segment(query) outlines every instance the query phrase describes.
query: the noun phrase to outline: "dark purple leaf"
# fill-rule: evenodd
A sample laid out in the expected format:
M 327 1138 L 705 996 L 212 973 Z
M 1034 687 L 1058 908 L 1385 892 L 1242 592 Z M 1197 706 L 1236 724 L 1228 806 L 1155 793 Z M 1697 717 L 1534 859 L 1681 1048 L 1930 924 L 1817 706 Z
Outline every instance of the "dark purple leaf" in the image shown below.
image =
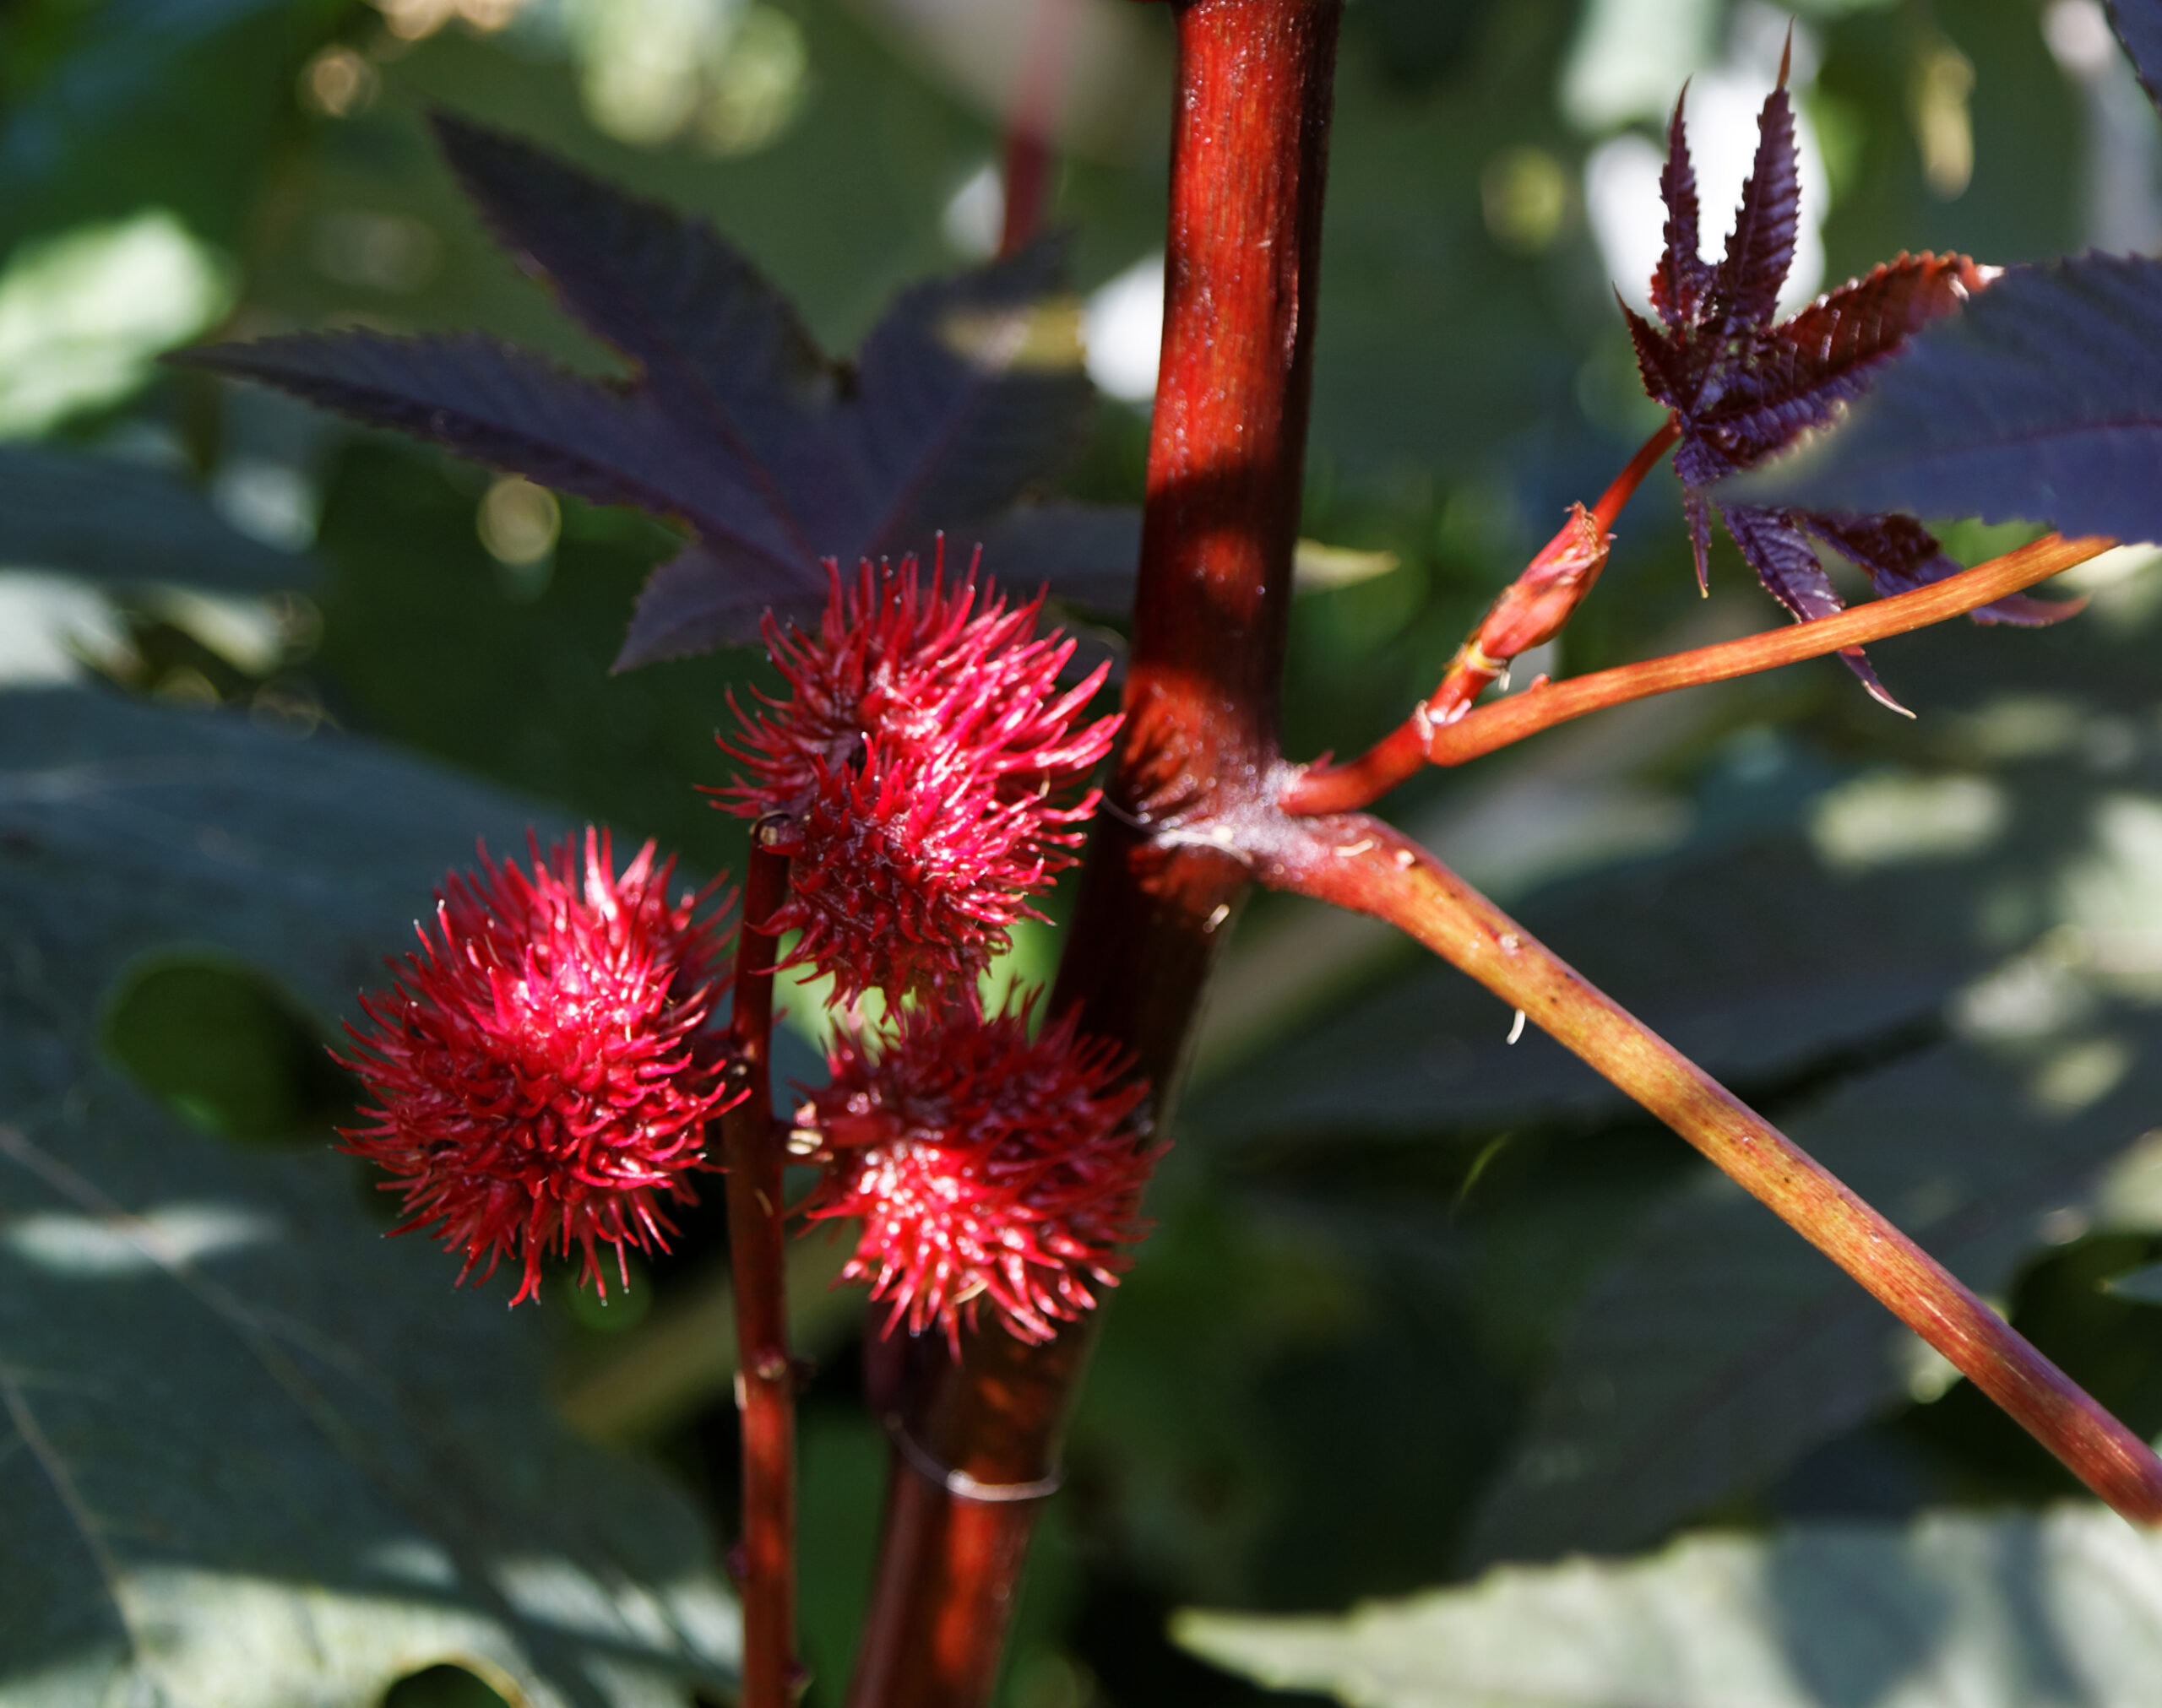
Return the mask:
M 1907 592 L 1960 572 L 1963 567 L 1946 555 L 1934 536 L 1912 518 L 1897 514 L 1863 517 L 1844 517 L 1804 512 L 1798 517 L 1802 525 L 1868 574 L 1876 590 L 1885 597 Z M 2083 610 L 2084 600 L 2048 601 L 2014 594 L 1970 613 L 1977 622 L 2036 627 L 2062 620 Z
M 1723 506 L 1720 512 L 1736 544 L 1764 585 L 1798 621 L 1806 622 L 1836 614 L 1844 607 L 1801 527 L 1801 519 L 1792 512 L 1746 506 Z M 1860 647 L 1843 649 L 1839 654 L 1872 697 L 1892 710 L 1911 716 L 1884 688 Z
M 440 113 L 432 122 L 446 158 L 500 241 L 554 285 L 563 306 L 589 330 L 633 361 L 652 399 L 685 436 L 739 467 L 785 522 L 792 520 L 786 491 L 816 485 L 823 461 L 817 424 L 839 391 L 839 371 L 817 348 L 785 298 L 709 224 L 623 193 L 521 142 Z M 816 556 L 810 542 L 797 540 L 797 556 Z
M 725 549 L 695 542 L 653 572 L 638 599 L 626 638 L 613 667 L 617 672 L 662 659 L 704 653 L 718 646 L 757 644 L 763 618 L 769 610 L 783 626 L 811 626 L 826 601 L 826 587 L 756 556 L 726 555 Z
M 860 391 L 842 415 L 847 448 L 869 502 L 855 521 L 862 543 L 850 555 L 877 555 L 936 528 L 991 514 L 1013 502 L 1027 485 L 1077 452 L 1094 396 L 1081 365 L 1077 310 L 1053 296 L 1064 262 L 1062 247 L 1041 243 L 970 273 L 914 288 L 900 297 L 868 337 L 860 357 Z
M 630 503 L 688 524 L 698 542 L 651 577 L 619 664 L 755 639 L 763 610 L 790 615 L 823 602 L 828 558 L 845 563 L 929 549 L 938 529 L 981 531 L 1078 448 L 1094 396 L 1080 366 L 1076 309 L 1056 296 L 1064 250 L 1052 242 L 904 293 L 869 335 L 854 372 L 819 353 L 785 301 L 713 227 L 627 195 L 513 139 L 445 117 L 437 130 L 454 170 L 501 239 L 554 286 L 567 310 L 635 365 L 625 382 L 601 386 L 481 338 L 391 339 L 369 333 L 285 339 L 188 353 L 184 361 L 236 377 L 256 380 L 600 503 Z M 1115 573 L 1119 547 L 1085 531 L 1068 544 L 1072 580 Z
M 1123 614 L 1131 605 L 1138 561 L 1140 514 L 1133 508 L 1059 502 L 1018 507 L 976 528 L 964 528 L 946 537 L 942 549 L 949 567 L 980 561 L 982 575 L 1001 589 L 1025 600 L 1040 591 L 1063 605 Z M 729 559 L 699 543 L 654 571 L 641 596 L 616 670 L 709 650 L 716 645 L 756 644 L 769 610 L 779 623 L 809 629 L 816 624 L 826 600 L 825 585 L 811 586 L 757 558 Z M 1078 643 L 1076 659 L 1064 675 L 1077 679 L 1103 660 L 1123 668 L 1116 636 L 1069 629 Z M 936 535 L 921 543 L 920 556 L 929 562 L 941 549 Z
M 1888 511 L 2048 522 L 2068 534 L 2162 540 L 2162 260 L 2090 255 L 2009 271 L 1964 308 L 1918 336 L 1842 425 L 1795 458 L 1731 483 L 1735 500 L 1863 513 Z
M 1725 331 L 1768 328 L 1794 256 L 1799 208 L 1798 159 L 1790 101 L 1784 88 L 1784 62 L 1779 84 L 1767 100 L 1759 117 L 1759 144 L 1724 258 L 1716 272 L 1711 297 L 1711 317 Z
M 1694 323 L 1713 276 L 1713 269 L 1702 260 L 1698 202 L 1683 121 L 1686 85 L 1670 120 L 1669 157 L 1662 171 L 1661 192 L 1666 212 L 1664 252 L 1649 284 L 1651 301 L 1670 330 Z
M 670 431 L 649 397 L 584 380 L 526 352 L 475 333 L 414 339 L 357 332 L 282 337 L 177 353 L 172 361 L 273 386 L 369 424 L 399 429 L 471 458 L 599 503 L 634 505 L 660 515 L 680 518 L 708 535 L 724 535 L 784 563 L 792 559 L 789 542 L 743 487 L 736 470 L 717 467 Z
M 2162 0 L 2107 0 L 2109 13 L 2116 34 L 2151 100 L 2162 107 Z

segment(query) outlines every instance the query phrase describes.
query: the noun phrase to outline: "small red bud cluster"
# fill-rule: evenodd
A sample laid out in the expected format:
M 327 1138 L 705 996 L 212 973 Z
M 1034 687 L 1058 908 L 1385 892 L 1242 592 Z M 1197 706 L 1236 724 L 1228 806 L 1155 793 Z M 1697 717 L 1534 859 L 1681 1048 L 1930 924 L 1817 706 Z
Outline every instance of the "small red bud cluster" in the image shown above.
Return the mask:
M 834 572 L 830 600 L 815 636 L 766 623 L 767 648 L 792 691 L 753 714 L 737 708 L 740 733 L 723 747 L 746 767 L 744 778 L 716 792 L 721 805 L 746 817 L 784 816 L 793 894 L 774 923 L 801 934 L 790 961 L 833 975 L 834 1000 L 850 1001 L 869 990 L 966 1000 L 1018 917 L 1039 917 L 1029 904 L 1073 859 L 1098 794 L 1065 800 L 1106 754 L 1118 720 L 1077 721 L 1105 676 L 1102 667 L 1062 696 L 1055 688 L 1074 643 L 1035 633 L 1042 599 L 1009 610 L 1003 598 L 978 592 L 973 572 L 948 586 L 940 564 L 925 585 L 911 557 L 896 569 L 865 563 L 852 588 Z
M 1139 1147 L 1127 1124 L 1143 1088 L 1122 1074 L 1127 1064 L 1112 1044 L 1078 1037 L 1071 1015 L 1029 1038 L 1029 1004 L 987 1018 L 971 1007 L 906 1011 L 877 1046 L 844 1034 L 831 1053 L 832 1082 L 798 1113 L 800 1133 L 828 1171 L 805 1208 L 809 1218 L 861 1217 L 862 1232 L 845 1276 L 870 1282 L 872 1299 L 890 1302 L 886 1329 L 942 1330 L 958 1355 L 959 1330 L 987 1303 L 1004 1327 L 1025 1342 L 1041 1342 L 1097 1302 L 1091 1285 L 1111 1286 L 1126 1263 L 1119 1250 L 1140 1237 L 1137 1206 L 1156 1154 Z
M 361 1076 L 373 1103 L 361 1111 L 373 1125 L 347 1131 L 348 1150 L 388 1169 L 407 1217 L 399 1231 L 438 1223 L 440 1240 L 486 1279 L 507 1256 L 524 1265 L 513 1304 L 537 1293 L 543 1254 L 582 1252 L 584 1276 L 606 1295 L 596 1246 L 615 1246 L 618 1273 L 627 1282 L 626 1249 L 664 1249 L 670 1228 L 660 1200 L 693 1201 L 687 1174 L 701 1166 L 703 1123 L 731 1101 L 720 1038 L 705 1029 L 721 975 L 723 933 L 694 894 L 668 899 L 673 860 L 656 864 L 651 843 L 616 876 L 608 838 L 587 830 L 582 864 L 568 838 L 543 859 L 535 846 L 530 875 L 482 854 L 479 874 L 451 876 L 439 894 L 435 924 L 386 991 L 361 998 L 370 1025 L 350 1030 L 356 1048 L 342 1062 Z
M 1030 1002 L 986 1017 L 977 982 L 1029 904 L 1072 860 L 1098 795 L 1082 785 L 1108 751 L 1117 718 L 1082 721 L 1105 671 L 1059 692 L 1073 642 L 1035 634 L 1041 599 L 1018 607 L 936 568 L 926 585 L 911 560 L 834 583 L 818 633 L 765 632 L 790 694 L 740 718 L 733 753 L 747 774 L 717 794 L 728 810 L 765 821 L 761 842 L 790 857 L 790 897 L 759 931 L 799 933 L 790 962 L 832 974 L 838 1002 L 880 991 L 889 1022 L 876 1040 L 844 1032 L 831 1057 L 833 1082 L 801 1111 L 800 1147 L 827 1171 L 804 1208 L 810 1220 L 860 1217 L 863 1227 L 848 1272 L 891 1306 L 887 1324 L 958 1340 L 983 1308 L 1024 1342 L 1046 1340 L 1116 1281 L 1154 1155 L 1138 1143 L 1131 1119 L 1144 1090 L 1115 1045 L 1079 1037 L 1070 1015 L 1030 1038 Z M 650 844 L 617 877 L 605 839 L 588 832 L 582 876 L 568 842 L 525 874 L 509 863 L 448 881 L 430 934 L 388 992 L 372 996 L 350 1060 L 375 1100 L 347 1147 L 389 1170 L 412 1228 L 429 1224 L 485 1277 L 506 1256 L 524 1263 L 515 1303 L 536 1293 L 544 1254 L 582 1251 L 585 1277 L 601 1287 L 598 1245 L 651 1250 L 669 1232 L 660 1200 L 688 1201 L 708 1120 L 731 1103 L 725 1039 L 707 1028 L 719 982 L 719 935 L 690 895 L 671 903 Z

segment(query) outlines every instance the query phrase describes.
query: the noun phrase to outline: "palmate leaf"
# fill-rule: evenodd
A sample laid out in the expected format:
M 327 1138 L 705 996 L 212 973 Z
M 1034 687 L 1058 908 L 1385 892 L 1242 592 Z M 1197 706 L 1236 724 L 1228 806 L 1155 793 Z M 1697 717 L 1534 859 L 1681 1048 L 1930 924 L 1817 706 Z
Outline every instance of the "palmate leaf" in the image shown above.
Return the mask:
M 179 1125 L 99 1060 L 99 1009 L 128 963 L 165 944 L 207 945 L 261 967 L 323 1011 L 346 1007 L 477 833 L 510 848 L 532 816 L 523 804 L 387 750 L 323 733 L 300 741 L 221 714 L 169 712 L 89 691 L 0 694 L 0 1706 L 149 1700 L 182 1708 L 373 1708 L 398 1677 L 443 1661 L 470 1663 L 537 1708 L 671 1708 L 693 1685 L 726 1688 L 737 1651 L 735 1613 L 691 1510 L 655 1477 L 576 1445 L 546 1411 L 535 1325 L 448 1285 L 454 1266 L 419 1241 L 388 1241 L 362 1208 L 351 1165 L 318 1144 L 250 1150 Z
M 1327 1617 L 1274 1618 L 1188 1611 L 1174 1620 L 1174 1639 L 1220 1667 L 1275 1688 L 1328 1691 L 1354 1708 L 2126 1708 L 2151 1700 L 2162 1671 L 2162 1537 L 2140 1532 L 2100 1507 L 2067 1505 L 2039 1514 L 1935 1514 L 1909 1526 L 1878 1522 L 1805 1524 L 1772 1534 L 1693 1536 L 1647 1559 L 1497 1570 L 1470 1585 Z
M 2091 254 L 2008 271 L 1962 312 L 1920 335 L 1842 426 L 1792 457 L 1719 488 L 1719 500 L 1861 511 L 1890 510 L 2048 522 L 2068 534 L 2097 534 L 2127 540 L 2162 540 L 2162 260 Z
M 600 384 L 479 336 L 394 339 L 367 333 L 300 335 L 188 352 L 180 361 L 258 382 L 598 502 L 632 504 L 688 526 L 695 540 L 656 573 L 638 601 L 618 668 L 757 639 L 762 614 L 800 615 L 823 601 L 824 561 L 929 552 L 942 529 L 965 550 L 995 525 L 1013 551 L 986 569 L 1018 585 L 1122 604 L 1133 560 L 1059 551 L 1040 564 L 1019 546 L 1057 527 L 1016 503 L 1077 448 L 1094 396 L 1081 368 L 1074 306 L 1056 296 L 1063 252 L 1051 242 L 904 293 L 872 330 L 852 366 L 821 354 L 785 299 L 711 225 L 631 197 L 523 144 L 446 117 L 436 127 L 450 165 L 500 239 L 554 288 L 567 311 L 633 364 L 629 379 Z M 1098 528 L 1082 542 L 1122 554 L 1125 533 Z
M 1800 198 L 1794 123 L 1784 68 L 1760 117 L 1757 151 L 1722 262 L 1708 269 L 1697 255 L 1698 204 L 1681 104 L 1675 109 L 1661 188 L 1667 204 L 1666 245 L 1650 285 L 1658 327 L 1622 306 L 1648 393 L 1672 409 L 1681 435 L 1676 455 L 1700 585 L 1707 577 L 1713 484 L 1767 459 L 1810 429 L 1824 426 L 1918 328 L 1954 308 L 1985 280 L 1966 257 L 1903 256 L 1831 293 L 1781 325 L 1772 324 L 1776 299 L 1793 260 Z M 1738 504 L 1721 498 L 1716 505 L 1746 561 L 1796 621 L 1811 621 L 1843 608 L 1810 536 L 1833 545 L 1867 574 L 1881 594 L 1901 591 L 1958 570 L 1917 523 L 1869 514 L 1828 515 L 1786 505 Z M 2067 614 L 2070 609 L 2015 597 L 1975 612 L 1977 621 L 2032 624 Z M 1859 648 L 1840 653 L 1874 697 L 1898 710 Z

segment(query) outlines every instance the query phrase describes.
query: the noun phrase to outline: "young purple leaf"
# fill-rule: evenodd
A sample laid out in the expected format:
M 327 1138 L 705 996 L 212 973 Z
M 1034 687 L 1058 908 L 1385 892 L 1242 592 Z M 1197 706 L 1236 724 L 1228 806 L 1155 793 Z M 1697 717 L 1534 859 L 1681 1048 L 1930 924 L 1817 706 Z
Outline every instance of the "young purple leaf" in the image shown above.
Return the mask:
M 1661 192 L 1666 212 L 1664 252 L 1650 283 L 1651 301 L 1664 323 L 1671 330 L 1694 322 L 1714 270 L 1701 258 L 1698 205 L 1692 165 L 1687 148 L 1684 122 L 1687 84 L 1678 98 L 1670 122 L 1668 158 L 1661 176 Z
M 2162 260 L 2091 254 L 2009 271 L 1964 309 L 1919 336 L 1842 426 L 1795 458 L 1719 490 L 1719 498 L 1859 512 L 1889 511 L 2048 522 L 2067 533 L 2162 540 Z
M 1676 462 L 1700 587 L 1706 583 L 1711 517 L 1715 507 L 1763 586 L 1800 621 L 1833 614 L 1842 605 L 1808 536 L 1826 540 L 1863 569 L 1880 594 L 1899 593 L 1957 569 L 1920 524 L 1901 517 L 1821 512 L 1775 494 L 1766 503 L 1714 502 L 1714 485 L 1768 459 L 1809 430 L 1827 426 L 1916 329 L 1954 309 L 1986 280 L 1965 256 L 1903 256 L 1821 299 L 1781 325 L 1771 323 L 1779 293 L 1793 259 L 1799 203 L 1794 123 L 1784 67 L 1760 116 L 1757 154 L 1722 262 L 1708 274 L 1696 252 L 1697 200 L 1680 103 L 1676 107 L 1662 187 L 1667 206 L 1666 247 L 1651 281 L 1660 326 L 1622 306 L 1648 393 L 1672 409 L 1681 436 Z M 2050 621 L 2072 610 L 2018 597 L 1974 613 L 1980 621 L 2031 623 Z M 1857 649 L 1841 654 L 1875 697 L 1899 710 Z
M 1799 623 L 1835 615 L 1844 605 L 1802 530 L 1802 519 L 1795 512 L 1729 505 L 1722 513 L 1736 543 L 1763 584 Z M 1861 647 L 1843 649 L 1839 655 L 1874 699 L 1900 715 L 1912 716 L 1882 686 Z
M 1784 53 L 1777 84 L 1760 112 L 1758 147 L 1724 257 L 1714 277 L 1711 317 L 1728 334 L 1768 327 L 1795 252 L 1800 200 L 1798 152 L 1790 100 L 1785 88 L 1789 63 Z
M 1961 572 L 1963 567 L 1946 555 L 1934 536 L 1911 518 L 1896 513 L 1871 516 L 1844 516 L 1803 512 L 1803 525 L 1868 575 L 1879 594 L 1888 596 L 1909 591 Z M 1978 608 L 1969 615 L 1977 623 L 2035 627 L 2061 620 L 2084 606 L 2084 600 L 2051 602 L 2017 593 Z

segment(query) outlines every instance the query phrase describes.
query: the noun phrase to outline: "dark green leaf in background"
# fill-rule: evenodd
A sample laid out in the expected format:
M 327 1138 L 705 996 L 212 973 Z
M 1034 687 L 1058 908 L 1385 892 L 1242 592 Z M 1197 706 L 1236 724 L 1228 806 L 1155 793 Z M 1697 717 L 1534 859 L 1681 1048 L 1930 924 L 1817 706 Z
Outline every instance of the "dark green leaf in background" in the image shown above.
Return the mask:
M 1655 1543 L 1678 1522 L 1733 1492 L 1759 1488 L 1811 1447 L 1909 1397 L 1920 1344 L 1861 1289 L 1721 1176 L 1706 1176 L 1643 1223 L 1625 1255 L 1582 1299 L 1471 1535 L 1475 1559 L 1544 1559 L 1573 1548 L 1614 1553 Z M 1941 1049 L 1877 1073 L 1859 1076 L 1787 1129 L 1794 1139 L 1980 1293 L 2000 1295 L 2051 1223 L 2085 1227 L 2094 1175 L 2150 1130 L 2162 1105 L 2162 1015 L 2136 1009 L 2092 1021 L 2018 1070 L 1974 1047 Z M 2082 1061 L 2124 1077 L 2090 1102 L 2051 1097 L 2050 1074 L 2078 1074 Z
M 439 1662 L 473 1662 L 539 1704 L 669 1705 L 689 1682 L 724 1683 L 735 1657 L 735 1619 L 695 1520 L 649 1472 L 579 1449 L 546 1413 L 530 1329 L 481 1290 L 454 1293 L 451 1263 L 419 1239 L 385 1243 L 349 1164 L 321 1146 L 251 1151 L 175 1125 L 96 1060 L 95 1009 L 128 963 L 154 945 L 204 945 L 257 964 L 323 1012 L 344 1010 L 477 834 L 508 852 L 537 816 L 516 803 L 394 753 L 326 734 L 297 740 L 227 715 L 162 711 L 88 691 L 0 695 L 0 1703 L 149 1696 L 187 1708 L 312 1701 L 367 1708 L 396 1679 Z
M 177 583 L 225 592 L 259 593 L 304 587 L 312 579 L 315 567 L 307 556 L 265 545 L 230 526 L 196 493 L 168 473 L 114 461 L 11 446 L 0 452 L 0 566 L 55 569 L 113 583 Z
M 1919 1525 L 1801 1525 L 1775 1537 L 1696 1536 L 1642 1562 L 1572 1561 L 1553 1568 L 1501 1570 L 1464 1588 L 1356 1608 L 1347 1615 L 1272 1620 L 1194 1611 L 1174 1627 L 1181 1643 L 1219 1664 L 1274 1686 L 1326 1690 L 1352 1708 L 1808 1708 L 1897 1703 L 1902 1708 L 2128 1708 L 2148 1699 L 2162 1665 L 2162 1545 L 2100 1508 L 2066 1506 L 2037 1516 L 1933 1516 Z

